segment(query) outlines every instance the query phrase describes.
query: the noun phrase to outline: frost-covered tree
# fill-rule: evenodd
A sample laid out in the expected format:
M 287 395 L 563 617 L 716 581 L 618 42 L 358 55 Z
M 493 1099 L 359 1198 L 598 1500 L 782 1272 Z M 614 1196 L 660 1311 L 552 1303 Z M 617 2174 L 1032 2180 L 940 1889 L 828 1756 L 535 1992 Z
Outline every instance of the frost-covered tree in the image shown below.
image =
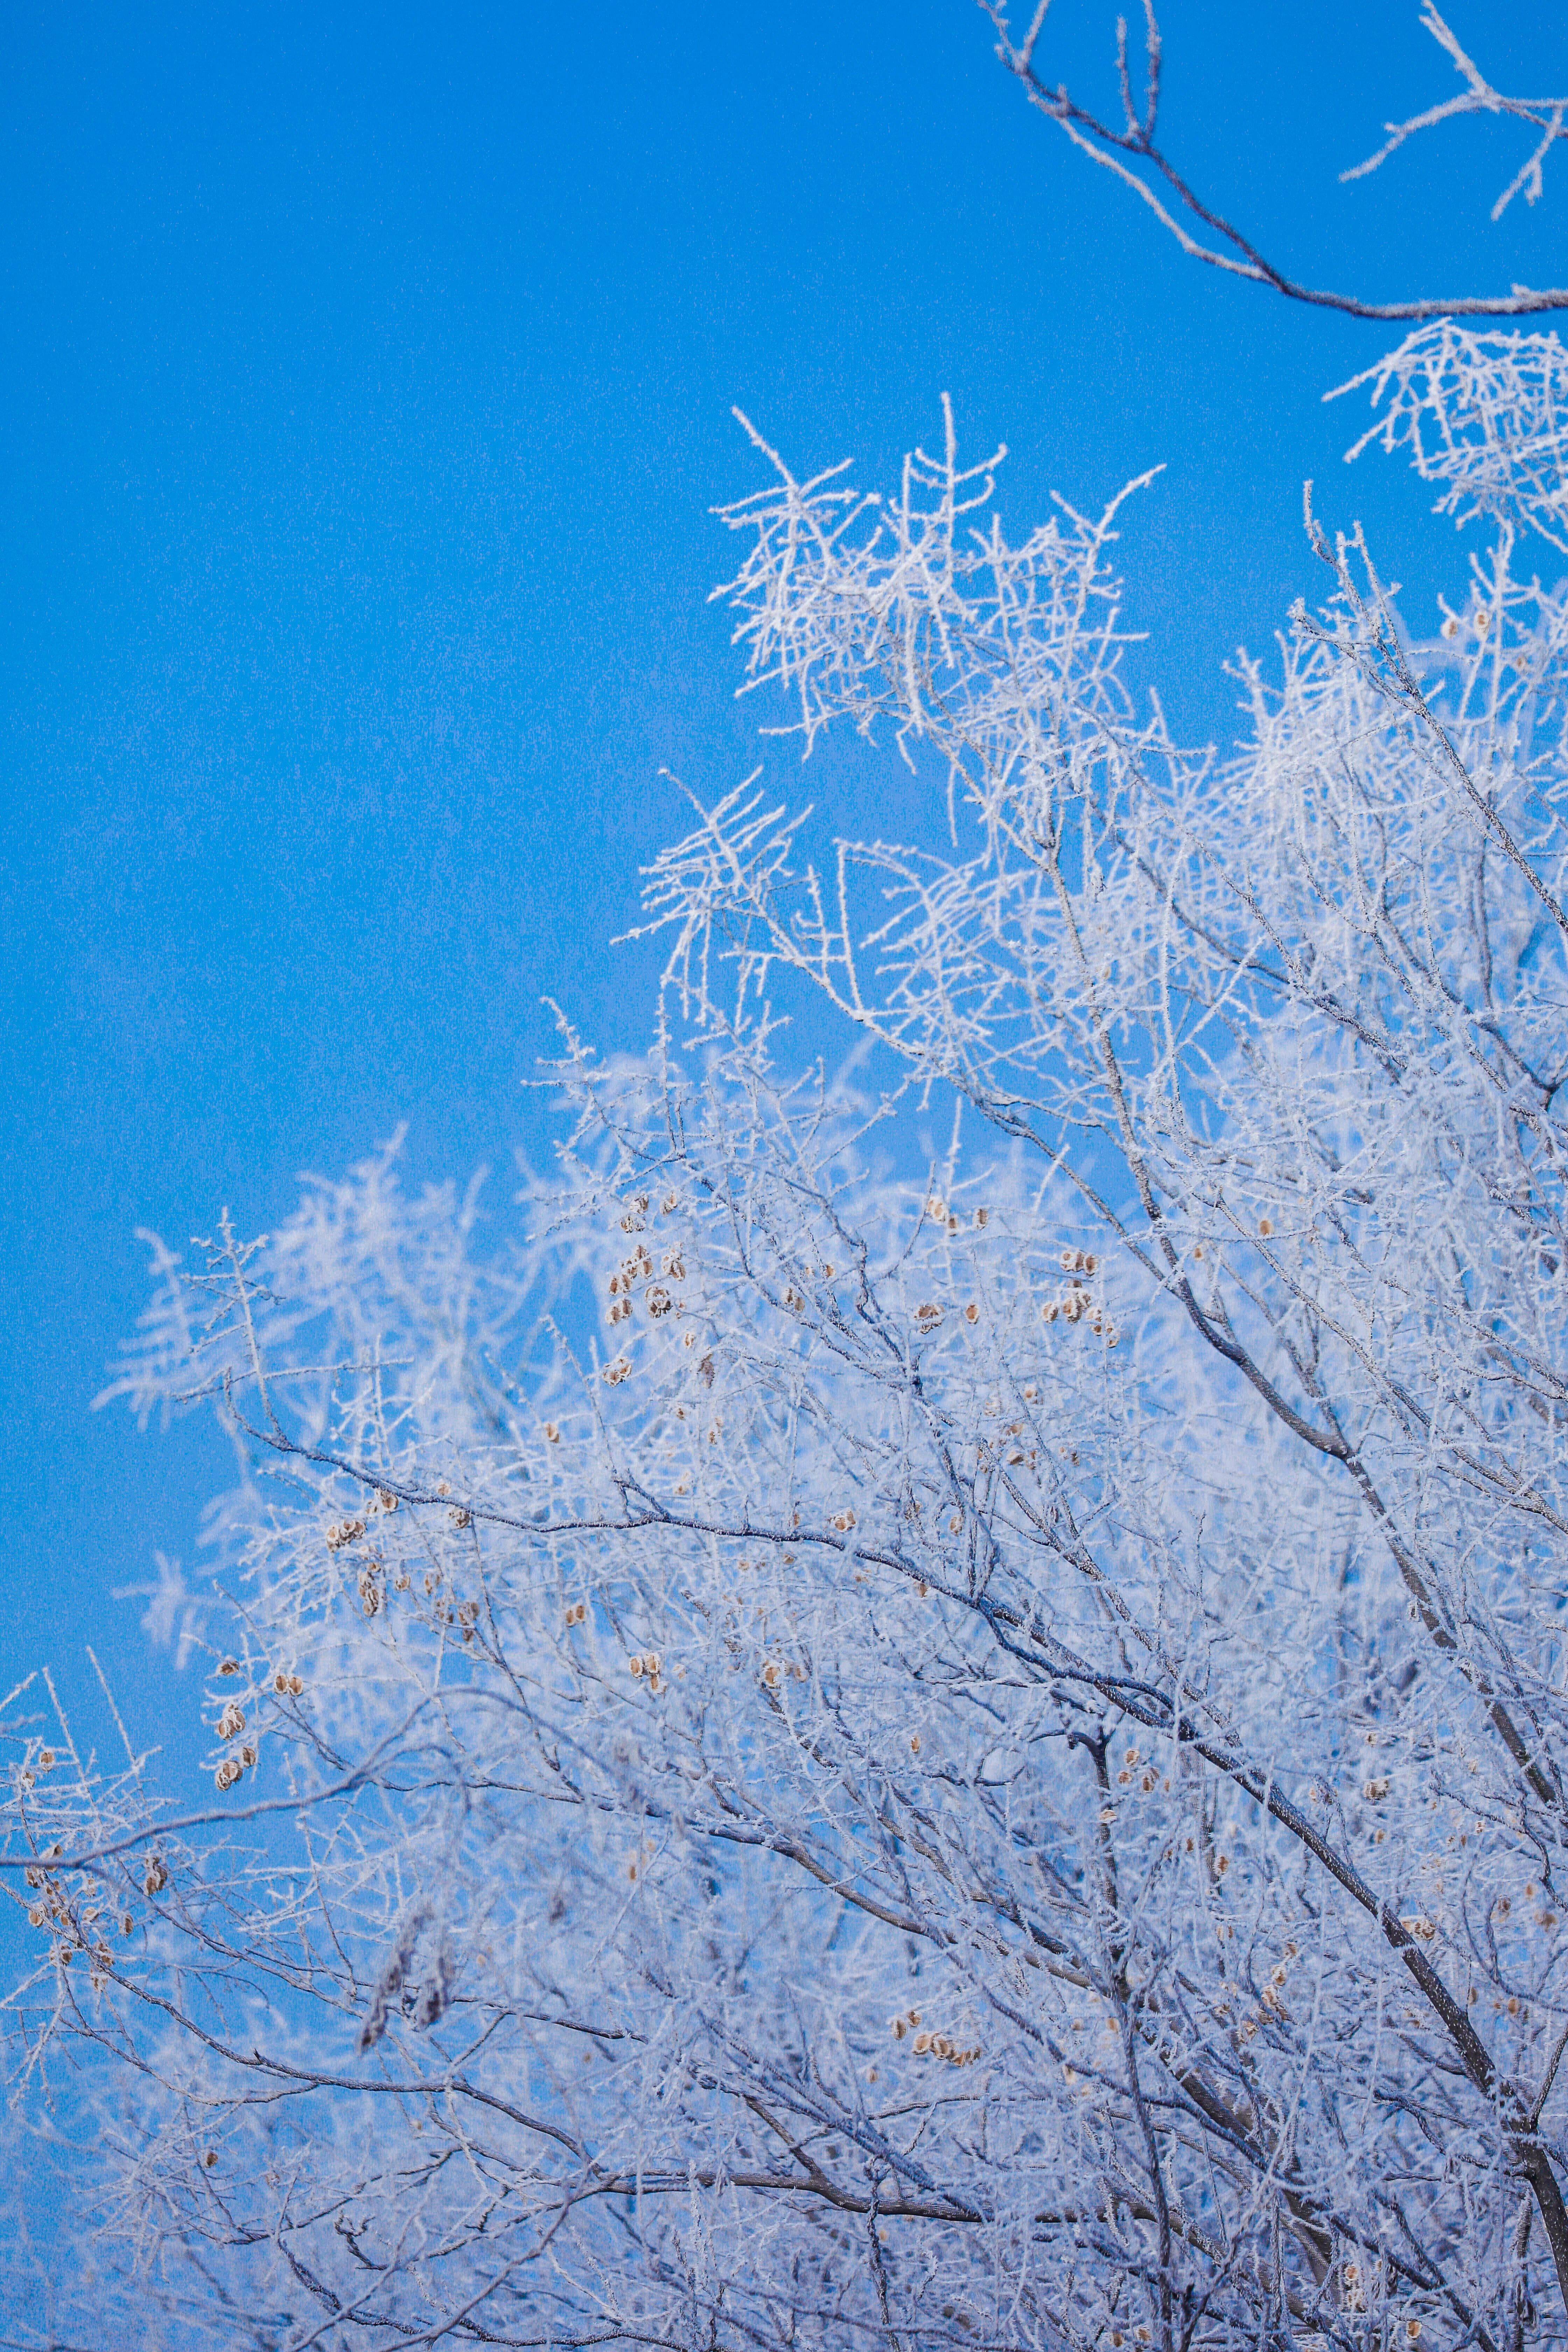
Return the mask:
M 656 1050 L 602 1065 L 563 1027 L 560 1164 L 526 1193 L 512 1242 L 480 1245 L 473 1200 L 405 1192 L 391 1155 L 311 1192 L 280 1233 L 156 1260 L 157 1299 L 121 1386 L 142 1412 L 203 1402 L 234 1436 L 239 1475 L 214 1517 L 227 1615 L 207 1688 L 216 1790 L 182 1811 L 134 1760 L 105 1773 L 18 1696 L 7 1849 L 40 1956 L 9 2009 L 28 2099 L 96 2200 L 101 2323 L 117 2340 L 266 2347 L 663 2344 L 689 2349 L 1479 2345 L 1568 2344 L 1567 2046 L 1568 1133 L 1568 593 L 1537 576 L 1568 549 L 1567 354 L 1552 336 L 1483 337 L 1426 328 L 1373 373 L 1373 427 L 1477 532 L 1468 579 L 1428 643 L 1408 634 L 1362 545 L 1313 533 L 1327 598 L 1242 676 L 1247 737 L 1227 758 L 1185 753 L 1129 686 L 1110 558 L 1121 505 L 1004 539 L 989 470 L 916 455 L 887 499 L 786 470 L 726 518 L 745 546 L 730 593 L 751 680 L 810 744 L 833 729 L 905 753 L 907 842 L 839 842 L 825 858 L 753 783 L 706 810 L 647 877 L 647 920 L 670 948 Z M 840 1045 L 825 1079 L 783 1022 L 792 1005 Z

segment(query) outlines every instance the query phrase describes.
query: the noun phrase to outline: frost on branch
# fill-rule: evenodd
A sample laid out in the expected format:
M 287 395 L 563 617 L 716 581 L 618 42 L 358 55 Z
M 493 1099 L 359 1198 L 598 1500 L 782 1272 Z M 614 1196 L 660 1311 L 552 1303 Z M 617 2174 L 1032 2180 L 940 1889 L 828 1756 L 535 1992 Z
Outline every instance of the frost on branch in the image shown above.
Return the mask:
M 1104 526 L 1061 520 L 1010 556 L 950 451 L 882 509 L 810 485 L 767 491 L 736 593 L 748 650 L 806 727 L 886 728 L 909 749 L 926 846 L 829 845 L 753 793 L 719 804 L 650 878 L 696 1034 L 603 1067 L 566 1037 L 561 1163 L 497 1239 L 472 1195 L 408 1196 L 386 1154 L 249 1248 L 226 1223 L 187 1269 L 160 1259 L 166 1304 L 129 1391 L 140 1408 L 205 1399 L 235 1442 L 221 1659 L 201 1704 L 216 1786 L 175 1809 L 137 1759 L 110 1775 L 15 1695 L 7 1860 L 22 1866 L 37 1969 L 10 2004 L 16 2052 L 105 2213 L 125 2295 L 96 2336 L 272 2344 L 643 2343 L 734 2351 L 933 2346 L 1561 2345 L 1568 2263 L 1564 2146 L 1568 1261 L 1562 599 L 1513 570 L 1510 516 L 1417 641 L 1352 543 L 1335 549 L 1330 604 L 1237 677 L 1247 734 L 1225 760 L 1185 752 L 1122 689 Z M 1455 338 L 1441 432 L 1506 449 L 1512 385 L 1552 356 Z M 866 1091 L 787 1066 L 766 1010 L 815 990 L 839 1016 Z M 924 1116 L 952 1092 L 963 1117 L 932 1165 Z
M 1370 385 L 1374 406 L 1387 399 L 1383 414 L 1348 453 L 1352 458 L 1374 440 L 1390 453 L 1405 447 L 1421 478 L 1442 486 L 1435 511 L 1454 515 L 1459 526 L 1479 516 L 1523 527 L 1568 552 L 1568 471 L 1563 463 L 1568 429 L 1568 354 L 1554 333 L 1470 336 L 1446 320 L 1414 332 L 1393 352 L 1339 389 L 1341 394 Z

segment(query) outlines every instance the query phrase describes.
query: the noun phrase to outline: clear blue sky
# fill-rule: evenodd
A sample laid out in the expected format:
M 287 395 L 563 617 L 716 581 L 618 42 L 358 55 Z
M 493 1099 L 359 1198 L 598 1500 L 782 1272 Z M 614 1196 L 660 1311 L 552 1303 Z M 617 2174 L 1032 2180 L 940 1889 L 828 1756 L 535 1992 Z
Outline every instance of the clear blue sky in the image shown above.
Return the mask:
M 1435 537 L 1417 487 L 1377 459 L 1339 468 L 1353 419 L 1319 396 L 1394 339 L 1183 266 L 1146 215 L 1026 111 L 972 0 L 764 0 L 661 7 L 80 6 L 9 12 L 0 158 L 0 1385 L 6 1580 L 0 1689 L 42 1658 L 90 1714 L 83 1642 L 94 1640 L 144 1738 L 191 1726 L 196 1696 L 110 1592 L 147 1577 L 158 1547 L 195 1567 L 216 1456 L 187 1429 L 161 1439 L 88 1407 L 145 1295 L 139 1223 L 181 1245 L 226 1203 L 254 1232 L 288 1210 L 300 1169 L 337 1171 L 405 1120 L 416 1174 L 494 1167 L 500 1213 L 513 1144 L 541 1150 L 540 1104 L 523 1095 L 554 993 L 602 1045 L 639 1044 L 650 1016 L 647 960 L 605 945 L 634 907 L 637 868 L 681 821 L 663 765 L 716 794 L 752 764 L 754 709 L 735 704 L 725 619 L 703 601 L 731 551 L 706 510 L 758 480 L 728 411 L 738 401 L 803 467 L 850 454 L 883 476 L 951 391 L 968 442 L 1012 444 L 1003 506 L 1022 529 L 1058 487 L 1080 503 L 1167 459 L 1125 543 L 1132 606 L 1178 727 L 1204 738 L 1231 723 L 1220 662 L 1240 639 L 1263 646 L 1313 572 L 1300 537 L 1300 478 L 1313 473 L 1329 521 L 1364 514 L 1396 575 L 1405 546 L 1461 579 L 1462 547 Z M 1568 278 L 1568 172 L 1500 230 L 1486 215 L 1520 148 L 1496 126 L 1453 128 L 1365 187 L 1335 184 L 1391 114 L 1448 94 L 1453 79 L 1405 0 L 1170 0 L 1167 137 L 1289 264 L 1376 293 Z M 1568 87 L 1563 9 L 1453 0 L 1452 19 L 1504 85 Z M 1111 7 L 1058 0 L 1059 68 L 1108 94 Z M 843 818 L 896 831 L 896 803 Z

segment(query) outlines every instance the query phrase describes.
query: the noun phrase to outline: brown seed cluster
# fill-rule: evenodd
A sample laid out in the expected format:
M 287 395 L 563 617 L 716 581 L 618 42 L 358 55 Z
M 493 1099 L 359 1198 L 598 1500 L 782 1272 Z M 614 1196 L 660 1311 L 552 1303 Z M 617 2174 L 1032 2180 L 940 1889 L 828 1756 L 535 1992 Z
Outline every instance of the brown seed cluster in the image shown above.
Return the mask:
M 568 1607 L 564 1622 L 568 1628 L 585 1622 L 586 1604 L 581 1601 Z
M 347 1547 L 363 1537 L 366 1531 L 366 1523 L 363 1518 L 349 1517 L 331 1524 L 326 1532 L 326 1541 L 329 1551 L 333 1553 Z
M 1081 1322 L 1110 1347 L 1118 1345 L 1119 1335 L 1102 1304 L 1089 1284 L 1100 1268 L 1097 1255 L 1071 1246 L 1061 1252 L 1061 1267 L 1075 1277 L 1066 1290 L 1042 1304 L 1041 1319 L 1050 1326 L 1059 1319 L 1073 1327 Z
M 1284 1957 L 1272 1969 L 1259 1994 L 1258 2011 L 1245 2016 L 1236 2029 L 1237 2038 L 1244 2043 L 1248 2043 L 1257 2037 L 1266 2016 L 1280 2021 L 1289 2021 L 1289 2013 L 1283 1996 L 1289 1965 L 1299 1955 L 1298 1944 L 1292 1938 L 1284 1946 Z M 1227 2002 L 1215 2003 L 1213 2013 L 1221 2023 L 1227 2023 L 1232 2013 Z
M 655 1263 L 647 1243 L 639 1239 L 634 1251 L 609 1277 L 608 1288 L 611 1303 L 606 1318 L 613 1328 L 631 1319 L 634 1313 L 633 1290 L 643 1285 L 644 1306 L 652 1319 L 660 1321 L 675 1311 L 677 1302 L 668 1284 L 684 1281 L 687 1268 L 679 1244 L 663 1251 L 657 1279 Z M 649 1205 L 648 1195 L 637 1195 L 619 1221 L 622 1230 L 637 1235 L 644 1232 Z M 667 1215 L 680 1205 L 676 1195 L 668 1195 L 660 1212 Z
M 921 2029 L 921 2011 L 912 2007 L 892 2019 L 889 2029 L 894 2040 L 901 2041 L 912 2033 L 912 2050 L 915 2055 L 937 2057 L 955 2065 L 966 2065 L 979 2059 L 983 2053 L 979 2046 L 963 2047 L 946 2034 Z
M 940 1197 L 932 1196 L 926 1202 L 926 1213 L 932 1223 L 951 1235 L 954 1235 L 960 1231 L 960 1219 Z
M 961 2047 L 944 2034 L 921 2032 L 915 2035 L 911 2048 L 916 2055 L 930 2055 L 957 2066 L 963 2066 L 977 2061 L 983 2054 L 980 2046 Z

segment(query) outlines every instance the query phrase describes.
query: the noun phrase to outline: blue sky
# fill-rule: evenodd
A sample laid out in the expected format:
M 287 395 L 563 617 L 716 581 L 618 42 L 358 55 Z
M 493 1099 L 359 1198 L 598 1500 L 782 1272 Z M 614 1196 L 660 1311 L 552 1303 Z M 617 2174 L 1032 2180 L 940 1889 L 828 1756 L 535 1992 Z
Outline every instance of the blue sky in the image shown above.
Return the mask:
M 198 1518 L 219 1458 L 190 1428 L 148 1437 L 89 1406 L 145 1296 L 139 1224 L 181 1245 L 226 1205 L 253 1232 L 287 1212 L 301 1169 L 338 1171 L 405 1121 L 416 1175 L 493 1168 L 499 1216 L 513 1146 L 542 1150 L 542 1105 L 522 1087 L 548 1038 L 547 993 L 605 1047 L 639 1044 L 651 1016 L 649 957 L 606 944 L 635 908 L 637 869 L 682 822 L 668 767 L 714 796 L 752 764 L 756 708 L 737 704 L 724 616 L 704 602 L 731 552 L 707 509 L 758 483 L 733 402 L 804 469 L 848 454 L 881 479 L 952 393 L 966 444 L 1011 443 L 1003 509 L 1022 530 L 1058 488 L 1086 505 L 1164 459 L 1125 540 L 1131 607 L 1177 729 L 1202 740 L 1231 726 L 1222 661 L 1240 640 L 1261 647 L 1313 575 L 1300 528 L 1303 475 L 1330 523 L 1363 515 L 1394 576 L 1458 583 L 1464 555 L 1411 480 L 1375 459 L 1339 468 L 1353 419 L 1319 396 L 1395 339 L 1184 266 L 1150 220 L 1025 110 L 972 0 L 803 0 L 629 7 L 83 7 L 62 4 L 10 17 L 0 168 L 7 231 L 0 255 L 0 1397 L 7 1576 L 0 1689 L 42 1659 L 90 1712 L 89 1640 L 121 1689 L 137 1734 L 188 1751 L 195 1694 L 112 1591 L 147 1579 L 159 1548 L 196 1570 Z M 1505 126 L 1454 127 L 1357 188 L 1335 184 L 1381 124 L 1454 87 L 1410 0 L 1172 4 L 1166 15 L 1168 141 L 1289 265 L 1376 294 L 1568 278 L 1568 169 L 1534 213 L 1487 219 L 1521 151 Z M 1454 4 L 1450 17 L 1503 86 L 1568 86 L 1568 29 L 1558 8 Z M 807 783 L 846 829 L 899 829 L 892 772 L 831 759 Z M 1113 8 L 1058 0 L 1053 68 L 1106 95 Z

